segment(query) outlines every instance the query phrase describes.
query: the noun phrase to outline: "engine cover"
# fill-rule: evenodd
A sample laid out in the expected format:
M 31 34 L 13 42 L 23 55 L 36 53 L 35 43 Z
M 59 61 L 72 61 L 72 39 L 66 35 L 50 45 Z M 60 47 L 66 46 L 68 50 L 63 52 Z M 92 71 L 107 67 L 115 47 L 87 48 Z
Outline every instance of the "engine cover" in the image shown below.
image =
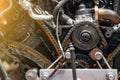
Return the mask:
M 100 37 L 96 28 L 96 25 L 94 23 L 87 21 L 83 22 L 81 22 L 76 25 L 76 28 L 73 32 L 72 36 L 72 40 L 75 46 L 82 50 L 89 50 L 95 47 L 97 47 L 95 46 L 99 43 Z

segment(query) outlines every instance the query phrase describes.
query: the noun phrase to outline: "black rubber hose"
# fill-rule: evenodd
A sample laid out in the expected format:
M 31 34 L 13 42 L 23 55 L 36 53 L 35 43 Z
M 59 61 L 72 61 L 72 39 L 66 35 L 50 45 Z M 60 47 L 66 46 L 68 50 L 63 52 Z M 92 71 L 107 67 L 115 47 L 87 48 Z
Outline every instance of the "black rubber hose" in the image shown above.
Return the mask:
M 70 12 L 69 4 L 68 2 L 65 6 L 65 10 L 66 14 L 72 18 L 73 20 L 75 18 L 73 14 Z
M 61 0 L 54 9 L 53 14 L 53 15 L 56 19 L 58 12 L 63 5 L 70 0 Z
M 71 64 L 73 77 L 73 80 L 77 80 L 76 70 L 75 59 L 75 54 L 74 50 L 75 50 L 71 42 L 69 45 L 69 47 L 71 54 Z

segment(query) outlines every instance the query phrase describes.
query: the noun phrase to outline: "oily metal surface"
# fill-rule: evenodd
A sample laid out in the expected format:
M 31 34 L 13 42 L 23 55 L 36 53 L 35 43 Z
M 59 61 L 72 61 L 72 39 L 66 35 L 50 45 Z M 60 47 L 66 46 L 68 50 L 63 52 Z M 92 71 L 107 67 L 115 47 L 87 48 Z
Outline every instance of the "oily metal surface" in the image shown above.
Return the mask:
M 80 49 L 85 50 L 89 50 L 93 48 L 98 44 L 100 37 L 98 33 L 96 27 L 95 29 L 96 25 L 90 22 L 81 22 L 83 23 L 79 23 L 76 27 L 77 27 L 73 32 L 72 36 L 72 40 L 76 47 L 78 47 Z M 91 38 L 89 39 L 91 40 L 86 41 L 86 42 L 82 40 L 81 34 L 85 32 L 88 33 L 89 33 Z
M 12 42 L 8 44 L 8 46 L 13 47 L 16 49 L 19 49 L 20 51 L 24 51 L 28 53 L 18 52 L 17 54 L 21 56 L 23 56 L 31 60 L 36 63 L 39 67 L 43 68 L 48 67 L 51 63 L 48 59 L 39 52 L 31 48 L 30 47 L 20 43 L 12 41 Z

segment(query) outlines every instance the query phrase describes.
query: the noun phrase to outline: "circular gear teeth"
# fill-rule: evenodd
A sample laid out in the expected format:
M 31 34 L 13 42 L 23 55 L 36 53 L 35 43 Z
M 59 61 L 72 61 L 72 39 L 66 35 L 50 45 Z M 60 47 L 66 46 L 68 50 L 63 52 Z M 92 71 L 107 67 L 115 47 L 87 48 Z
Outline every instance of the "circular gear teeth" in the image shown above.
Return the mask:
M 90 66 L 88 62 L 87 64 L 87 61 L 81 59 L 77 59 L 76 61 L 76 65 L 78 66 L 75 67 L 82 68 L 89 68 Z
M 87 21 L 85 22 L 80 22 L 80 23 L 76 25 L 76 29 L 73 31 L 72 36 L 72 40 L 75 46 L 80 49 L 83 50 L 89 50 L 97 46 L 98 42 L 99 44 L 100 37 L 96 28 L 96 25 L 94 23 Z
M 78 68 L 89 68 L 93 67 L 93 62 L 92 61 L 87 55 L 78 53 L 76 55 L 76 61 L 75 61 L 77 69 Z

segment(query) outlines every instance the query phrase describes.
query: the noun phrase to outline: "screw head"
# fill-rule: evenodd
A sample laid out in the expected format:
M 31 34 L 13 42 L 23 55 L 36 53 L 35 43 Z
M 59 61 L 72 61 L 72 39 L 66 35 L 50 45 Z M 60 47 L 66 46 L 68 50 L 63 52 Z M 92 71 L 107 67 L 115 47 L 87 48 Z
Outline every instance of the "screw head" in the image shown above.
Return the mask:
M 115 80 L 115 74 L 113 72 L 109 72 L 107 75 L 107 79 L 110 80 Z
M 95 53 L 95 57 L 97 60 L 101 60 L 103 56 L 101 52 L 97 52 Z
M 48 73 L 46 72 L 44 72 L 42 76 L 42 80 L 47 80 L 48 78 Z

